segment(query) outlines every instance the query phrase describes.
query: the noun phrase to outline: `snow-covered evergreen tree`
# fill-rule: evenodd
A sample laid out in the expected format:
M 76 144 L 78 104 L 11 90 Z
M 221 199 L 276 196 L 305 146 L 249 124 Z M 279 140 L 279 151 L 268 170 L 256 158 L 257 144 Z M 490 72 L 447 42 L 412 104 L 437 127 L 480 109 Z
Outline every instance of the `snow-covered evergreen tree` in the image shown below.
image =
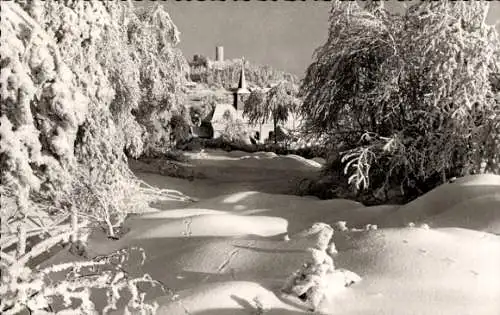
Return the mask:
M 149 141 L 155 138 L 169 138 L 168 119 L 172 112 L 184 112 L 176 98 L 182 97 L 181 88 L 187 69 L 183 55 L 174 47 L 178 42 L 178 31 L 167 13 L 159 7 L 138 17 L 131 6 L 119 2 L 69 1 L 30 1 L 2 3 L 0 60 L 1 72 L 0 156 L 1 178 L 1 234 L 2 302 L 0 311 L 5 314 L 26 310 L 46 310 L 50 296 L 69 294 L 72 289 L 88 288 L 74 296 L 83 301 L 79 311 L 90 312 L 93 304 L 89 302 L 88 287 L 130 288 L 136 307 L 148 309 L 136 293 L 135 282 L 122 278 L 113 280 L 116 275 L 104 272 L 92 281 L 75 278 L 69 284 L 63 282 L 44 288 L 43 279 L 49 272 L 80 269 L 82 265 L 55 266 L 45 273 L 27 267 L 33 258 L 42 254 L 60 242 L 72 241 L 77 243 L 90 223 L 103 226 L 111 237 L 129 212 L 139 211 L 150 198 L 163 197 L 165 193 L 140 186 L 140 181 L 129 171 L 126 154 L 137 156 L 142 154 L 145 140 L 151 148 L 161 143 Z M 149 121 L 164 118 L 165 124 L 156 129 L 151 128 Z M 42 241 L 28 246 L 26 241 L 35 235 Z M 30 302 L 29 296 L 36 296 L 35 302 Z

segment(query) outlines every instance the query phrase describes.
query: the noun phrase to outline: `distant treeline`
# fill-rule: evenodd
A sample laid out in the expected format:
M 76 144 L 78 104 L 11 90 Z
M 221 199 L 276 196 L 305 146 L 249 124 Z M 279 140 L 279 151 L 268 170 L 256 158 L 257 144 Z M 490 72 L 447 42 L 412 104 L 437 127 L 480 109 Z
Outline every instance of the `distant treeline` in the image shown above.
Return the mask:
M 214 62 L 210 60 L 205 56 L 195 55 L 190 63 L 191 70 L 190 75 L 191 80 L 198 83 L 203 83 L 214 88 L 223 88 L 228 89 L 237 87 L 239 81 L 242 61 L 241 59 L 228 60 L 221 62 Z M 262 88 L 269 87 L 275 83 L 285 80 L 294 83 L 298 83 L 299 79 L 295 75 L 274 69 L 267 65 L 256 65 L 246 61 L 245 64 L 245 75 L 247 82 L 250 86 L 256 86 Z

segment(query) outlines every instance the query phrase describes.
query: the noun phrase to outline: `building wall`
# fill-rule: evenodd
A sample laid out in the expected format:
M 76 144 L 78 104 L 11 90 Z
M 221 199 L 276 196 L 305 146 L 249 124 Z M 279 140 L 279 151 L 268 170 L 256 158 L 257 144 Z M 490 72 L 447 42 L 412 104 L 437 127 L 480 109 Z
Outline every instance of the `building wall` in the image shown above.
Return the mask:
M 218 137 L 225 128 L 223 115 L 228 110 L 234 118 L 242 121 L 246 126 L 249 132 L 249 136 L 254 136 L 258 132 L 260 136 L 259 142 L 264 143 L 269 137 L 269 132 L 274 130 L 274 125 L 272 121 L 269 121 L 263 124 L 251 125 L 246 118 L 243 117 L 243 110 L 236 110 L 232 104 L 225 103 L 223 104 L 217 104 L 211 122 L 213 127 L 214 133 L 213 137 Z M 298 118 L 291 115 L 289 120 L 283 124 L 278 124 L 287 129 L 294 129 L 298 127 L 299 123 Z
M 234 94 L 233 97 L 233 102 L 235 109 L 239 111 L 243 111 L 244 109 L 244 104 L 247 99 L 248 99 L 249 95 L 250 94 Z

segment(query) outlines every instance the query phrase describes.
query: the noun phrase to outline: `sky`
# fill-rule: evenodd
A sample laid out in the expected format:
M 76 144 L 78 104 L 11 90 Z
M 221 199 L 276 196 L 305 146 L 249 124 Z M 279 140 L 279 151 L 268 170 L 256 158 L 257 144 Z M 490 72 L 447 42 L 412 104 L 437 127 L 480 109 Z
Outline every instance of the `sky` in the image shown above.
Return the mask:
M 287 1 L 283 0 L 273 1 L 252 0 L 248 1 L 202 1 L 190 0 L 176 1 L 172 0 L 164 1 L 145 1 L 135 2 L 137 6 L 146 5 L 153 5 L 158 2 L 163 4 L 181 33 L 179 46 L 188 60 L 195 54 L 201 54 L 215 60 L 215 47 L 219 45 L 223 46 L 225 59 L 239 58 L 243 56 L 252 63 L 271 66 L 276 69 L 290 72 L 302 77 L 307 67 L 311 63 L 314 50 L 326 41 L 328 26 L 328 17 L 331 3 L 327 1 Z M 493 24 L 500 19 L 500 1 L 492 1 L 487 23 Z M 400 10 L 404 2 L 391 0 L 385 2 L 387 8 L 394 10 Z M 500 23 L 496 27 L 500 32 Z

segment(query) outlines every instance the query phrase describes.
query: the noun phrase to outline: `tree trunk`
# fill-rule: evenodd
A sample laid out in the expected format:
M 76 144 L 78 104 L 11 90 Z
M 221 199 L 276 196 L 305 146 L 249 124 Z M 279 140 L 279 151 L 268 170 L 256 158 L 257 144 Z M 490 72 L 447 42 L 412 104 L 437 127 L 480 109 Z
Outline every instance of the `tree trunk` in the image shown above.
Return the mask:
M 18 258 L 24 255 L 26 251 L 26 246 L 27 236 L 26 227 L 24 226 L 24 222 L 21 221 L 17 227 L 18 239 L 16 254 L 17 258 Z
M 274 116 L 273 118 L 274 130 L 274 143 L 277 144 L 277 120 Z
M 105 222 L 108 228 L 108 238 L 113 239 L 117 239 L 117 238 L 114 232 L 114 228 L 112 222 L 111 224 L 111 220 L 108 215 L 105 218 Z
M 72 234 L 70 239 L 71 243 L 76 243 L 78 240 L 79 239 L 78 234 L 78 217 L 76 209 L 73 207 L 72 206 L 71 213 L 71 228 Z

